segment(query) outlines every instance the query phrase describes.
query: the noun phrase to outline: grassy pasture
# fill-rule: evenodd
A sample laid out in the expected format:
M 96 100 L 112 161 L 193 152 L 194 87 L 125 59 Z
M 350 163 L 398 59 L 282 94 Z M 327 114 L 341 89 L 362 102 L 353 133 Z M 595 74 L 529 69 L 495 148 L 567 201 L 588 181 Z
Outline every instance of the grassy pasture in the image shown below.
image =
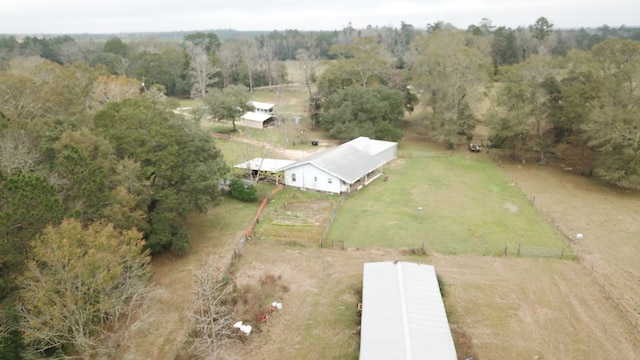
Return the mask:
M 607 189 L 587 178 L 568 176 L 567 172 L 546 166 L 506 164 L 499 168 L 483 154 L 471 154 L 464 150 L 452 153 L 425 144 L 421 130 L 408 132 L 398 151 L 406 157 L 384 167 L 388 180 L 379 179 L 346 199 L 329 233 L 329 240 L 346 241 L 347 250 L 331 250 L 271 241 L 250 241 L 230 274 L 239 285 L 253 284 L 264 274 L 278 275 L 290 290 L 279 299 L 284 305 L 252 338 L 228 350 L 231 358 L 256 359 L 357 359 L 359 336 L 354 306 L 359 300 L 363 262 L 401 260 L 434 264 L 445 285 L 445 302 L 452 330 L 461 329 L 474 351 L 466 352 L 456 342 L 459 358 L 504 359 L 636 359 L 640 353 L 637 313 L 640 295 L 637 235 L 640 231 L 640 196 Z M 258 206 L 227 200 L 206 215 L 189 218 L 188 224 L 194 239 L 187 255 L 154 258 L 154 282 L 161 291 L 155 305 L 158 316 L 145 331 L 146 337 L 132 336 L 131 351 L 124 358 L 151 358 L 176 360 L 187 326 L 192 274 L 203 263 L 202 256 L 215 256 L 221 268 Z M 275 225 L 285 234 L 296 236 L 293 227 L 304 232 L 319 230 L 318 219 L 331 213 L 327 208 L 311 206 L 337 197 L 286 189 L 275 195 L 258 227 L 258 233 L 272 222 L 292 217 L 290 226 Z M 518 243 L 534 246 L 567 247 L 568 243 L 551 225 L 559 226 L 565 234 L 584 233 L 579 261 L 478 255 L 502 255 L 506 243 L 512 255 Z M 304 111 L 306 89 L 290 87 L 282 90 L 257 90 L 255 100 L 277 103 L 276 111 L 301 117 L 309 138 L 322 138 L 321 134 L 310 133 Z M 279 157 L 268 148 L 233 141 L 215 140 L 230 165 L 262 154 Z M 273 131 L 244 129 L 237 135 L 291 149 L 312 148 L 286 141 L 282 129 Z M 432 256 L 409 256 L 402 248 L 420 246 L 424 243 Z M 419 115 L 415 112 L 406 126 L 419 126 Z M 536 195 L 535 205 L 526 198 L 531 192 Z M 314 211 L 307 214 L 305 204 Z M 230 124 L 211 123 L 223 127 Z
M 384 172 L 389 181 L 377 180 L 364 189 L 351 195 L 341 208 L 328 234 L 328 240 L 345 241 L 347 246 L 362 248 L 381 247 L 390 248 L 419 247 L 424 243 L 428 250 L 450 254 L 502 255 L 506 244 L 511 255 L 517 251 L 517 244 L 560 248 L 569 246 L 555 229 L 549 225 L 521 191 L 495 167 L 491 161 L 480 155 L 460 152 L 451 156 L 408 158 L 398 159 L 385 167 Z
M 481 154 L 474 154 L 462 151 L 451 154 L 438 148 L 412 143 L 400 145 L 399 152 L 407 154 L 421 154 L 426 157 L 400 158 L 384 167 L 384 172 L 389 180 L 378 179 L 363 189 L 351 195 L 343 204 L 327 235 L 326 243 L 345 241 L 346 247 L 365 248 L 418 248 L 424 244 L 427 250 L 448 254 L 503 255 L 506 244 L 508 254 L 515 254 L 519 244 L 539 247 L 568 248 L 570 244 L 548 222 L 516 185 L 499 170 L 491 160 Z M 337 200 L 336 196 L 286 189 L 273 197 L 274 201 L 268 206 L 256 231 L 267 238 L 296 241 L 309 245 L 319 238 Z M 255 156 L 262 156 L 261 150 L 252 145 L 228 140 L 216 140 L 227 159 L 237 159 L 236 163 Z M 277 156 L 270 152 L 263 156 Z

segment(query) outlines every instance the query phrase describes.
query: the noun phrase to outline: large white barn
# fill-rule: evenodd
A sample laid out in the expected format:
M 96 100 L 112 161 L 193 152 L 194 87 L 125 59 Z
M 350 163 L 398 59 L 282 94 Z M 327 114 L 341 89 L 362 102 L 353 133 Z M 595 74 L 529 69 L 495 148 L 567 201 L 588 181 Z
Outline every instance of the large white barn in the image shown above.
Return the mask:
M 382 166 L 397 157 L 397 143 L 370 139 L 366 137 L 360 137 L 340 146 L 322 151 L 288 165 L 282 168 L 285 174 L 285 185 L 311 190 L 340 194 L 353 192 L 368 184 L 375 179 L 382 175 Z
M 456 360 L 457 355 L 434 267 L 430 265 L 405 262 L 377 262 L 364 264 L 361 324 L 360 360 L 417 359 Z

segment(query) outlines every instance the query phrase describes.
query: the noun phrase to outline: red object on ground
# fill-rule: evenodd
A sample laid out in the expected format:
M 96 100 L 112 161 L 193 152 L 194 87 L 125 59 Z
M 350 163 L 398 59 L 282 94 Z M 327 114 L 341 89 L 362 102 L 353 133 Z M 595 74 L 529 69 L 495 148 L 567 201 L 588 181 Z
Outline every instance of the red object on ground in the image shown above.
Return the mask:
M 265 314 L 261 314 L 257 316 L 258 321 L 261 323 L 263 323 L 267 321 L 268 319 L 268 314 L 264 313 Z

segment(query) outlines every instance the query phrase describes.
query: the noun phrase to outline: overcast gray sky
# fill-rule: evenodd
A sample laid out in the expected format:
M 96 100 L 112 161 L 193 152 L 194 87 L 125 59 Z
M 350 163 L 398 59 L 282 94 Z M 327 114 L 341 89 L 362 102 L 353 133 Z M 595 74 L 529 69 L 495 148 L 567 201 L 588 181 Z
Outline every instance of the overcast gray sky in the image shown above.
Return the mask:
M 418 28 L 424 28 L 427 24 L 443 21 L 462 29 L 471 24 L 478 24 L 482 18 L 491 19 L 494 25 L 514 28 L 533 24 L 537 18 L 544 16 L 557 28 L 597 27 L 606 24 L 612 27 L 640 25 L 640 1 L 636 0 L 457 0 L 401 0 L 397 1 L 377 0 L 274 0 L 268 1 L 238 0 L 2 0 L 0 6 L 0 34 L 65 34 L 90 33 L 153 32 L 227 29 L 246 30 L 340 30 L 350 23 L 356 28 L 363 28 L 368 25 L 400 27 L 401 20 Z

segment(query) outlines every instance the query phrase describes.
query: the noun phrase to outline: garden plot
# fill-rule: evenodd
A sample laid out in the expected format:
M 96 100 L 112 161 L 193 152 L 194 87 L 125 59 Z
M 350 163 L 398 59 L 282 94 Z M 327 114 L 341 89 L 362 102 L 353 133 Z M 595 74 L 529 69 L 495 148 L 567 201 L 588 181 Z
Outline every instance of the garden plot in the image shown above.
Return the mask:
M 262 218 L 256 230 L 256 236 L 261 239 L 282 241 L 299 243 L 305 245 L 315 245 L 320 243 L 327 222 L 335 207 L 336 199 L 322 194 L 323 198 L 302 199 L 293 202 L 285 201 L 278 203 L 278 201 L 273 201 L 268 205 Z

